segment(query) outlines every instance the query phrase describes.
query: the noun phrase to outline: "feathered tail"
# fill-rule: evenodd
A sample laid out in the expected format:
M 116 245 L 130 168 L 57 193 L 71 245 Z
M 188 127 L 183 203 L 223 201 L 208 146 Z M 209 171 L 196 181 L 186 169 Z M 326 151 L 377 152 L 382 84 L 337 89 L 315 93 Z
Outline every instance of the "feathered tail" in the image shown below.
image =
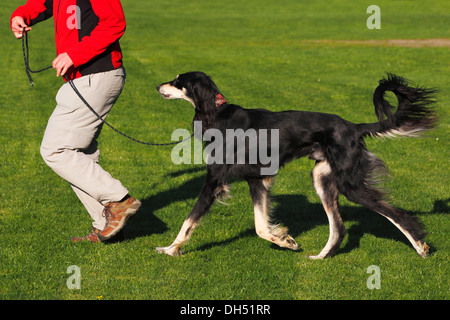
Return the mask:
M 358 126 L 363 136 L 367 135 L 385 137 L 394 137 L 399 136 L 416 137 L 422 132 L 432 129 L 436 126 L 437 118 L 432 106 L 436 101 L 434 97 L 438 89 L 419 87 L 412 87 L 409 81 L 393 74 L 387 74 L 387 79 L 385 78 L 379 81 L 379 85 L 374 92 L 373 101 L 375 108 L 375 112 L 379 120 L 377 123 L 365 124 L 359 124 Z M 398 101 L 397 111 L 385 98 L 386 90 L 394 93 Z

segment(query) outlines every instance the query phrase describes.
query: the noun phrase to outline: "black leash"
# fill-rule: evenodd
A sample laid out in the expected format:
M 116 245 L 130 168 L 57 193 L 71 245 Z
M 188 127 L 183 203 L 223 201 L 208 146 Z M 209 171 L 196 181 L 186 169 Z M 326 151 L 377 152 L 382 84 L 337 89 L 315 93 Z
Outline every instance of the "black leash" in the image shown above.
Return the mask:
M 113 130 L 119 134 L 135 142 L 146 145 L 157 146 L 175 145 L 188 140 L 192 137 L 192 135 L 189 137 L 180 141 L 169 143 L 156 143 L 144 142 L 131 137 L 125 134 L 114 127 L 104 120 L 89 104 L 84 98 L 78 90 L 72 80 L 69 80 L 64 74 L 64 77 L 67 81 L 74 91 L 82 101 L 90 110 L 96 117 Z
M 28 40 L 28 36 L 26 32 L 24 27 L 23 29 L 22 44 L 23 54 L 25 66 L 25 70 L 30 82 L 31 87 L 33 87 L 34 83 L 33 81 L 30 73 L 38 73 L 49 69 L 53 67 L 51 66 L 35 71 L 31 70 L 29 64 L 29 53 Z
M 146 145 L 157 146 L 163 146 L 179 144 L 192 138 L 193 135 L 185 139 L 176 142 L 166 143 L 158 143 L 144 142 L 131 137 L 125 134 L 114 127 L 107 122 L 95 111 L 85 99 L 78 90 L 72 80 L 69 80 L 64 74 L 64 77 L 69 84 L 77 95 L 81 100 L 97 118 L 113 130 L 119 134 L 125 137 L 134 142 Z M 51 66 L 38 70 L 34 71 L 30 69 L 29 62 L 29 57 L 28 36 L 24 27 L 23 31 L 22 44 L 23 54 L 25 66 L 26 73 L 29 79 L 31 85 L 33 88 L 34 83 L 31 76 L 31 73 L 37 73 L 45 71 L 53 67 Z

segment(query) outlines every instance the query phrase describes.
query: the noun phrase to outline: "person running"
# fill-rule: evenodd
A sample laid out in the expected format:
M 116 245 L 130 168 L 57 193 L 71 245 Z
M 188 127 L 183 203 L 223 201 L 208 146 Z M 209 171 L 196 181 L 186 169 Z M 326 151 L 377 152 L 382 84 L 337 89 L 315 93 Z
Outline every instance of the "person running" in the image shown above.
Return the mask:
M 10 25 L 15 37 L 19 39 L 37 23 L 53 17 L 54 21 L 56 49 L 57 55 L 52 64 L 57 76 L 63 76 L 73 81 L 80 93 L 103 119 L 107 116 L 122 91 L 126 77 L 119 40 L 125 32 L 126 23 L 120 0 L 28 0 L 25 5 L 20 6 L 12 13 Z M 97 140 L 101 132 L 102 122 L 84 104 L 66 81 L 59 90 L 56 96 L 56 107 L 49 119 L 40 148 L 40 152 L 46 164 L 57 174 L 68 182 L 90 215 L 93 220 L 91 232 L 86 236 L 70 238 L 74 242 L 86 241 L 99 242 L 111 239 L 123 228 L 128 218 L 135 214 L 141 205 L 140 201 L 130 196 L 127 188 L 99 165 L 100 153 Z

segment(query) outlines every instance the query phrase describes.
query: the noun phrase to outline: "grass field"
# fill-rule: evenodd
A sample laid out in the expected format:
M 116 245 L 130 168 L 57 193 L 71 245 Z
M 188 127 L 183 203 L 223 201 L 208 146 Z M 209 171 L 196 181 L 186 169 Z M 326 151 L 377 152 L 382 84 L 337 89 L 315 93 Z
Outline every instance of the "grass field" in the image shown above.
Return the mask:
M 171 160 L 171 147 L 147 147 L 130 142 L 105 127 L 100 138 L 101 164 L 143 202 L 143 207 L 124 229 L 124 241 L 112 244 L 72 244 L 68 238 L 86 234 L 92 225 L 89 216 L 67 183 L 54 174 L 44 163 L 38 151 L 47 120 L 55 106 L 55 95 L 62 82 L 51 70 L 34 76 L 36 87 L 30 88 L 24 70 L 20 41 L 15 40 L 7 24 L 12 11 L 24 1 L 0 2 L 2 56 L 0 65 L 3 75 L 0 79 L 0 299 L 57 299 L 80 300 L 139 299 L 236 299 L 240 300 L 363 299 L 449 299 L 450 221 L 449 217 L 450 181 L 449 169 L 450 71 L 449 38 L 450 2 L 445 0 L 403 1 L 376 1 L 381 10 L 381 29 L 369 30 L 366 25 L 368 1 L 317 1 L 271 0 L 223 1 L 199 0 L 146 1 L 122 0 L 128 27 L 121 41 L 128 77 L 124 91 L 108 118 L 109 122 L 133 137 L 146 141 L 169 142 L 173 129 L 190 128 L 193 112 L 192 107 L 184 101 L 164 101 L 154 87 L 185 71 L 200 70 L 210 74 L 229 101 L 251 108 L 262 107 L 275 111 L 290 109 L 335 113 L 352 122 L 376 122 L 372 100 L 373 91 L 387 70 L 425 85 L 440 88 L 437 110 L 441 120 L 438 128 L 421 139 L 367 140 L 368 148 L 388 164 L 392 178 L 384 185 L 393 192 L 391 203 L 420 219 L 429 233 L 426 239 L 431 248 L 428 259 L 421 259 L 400 232 L 387 220 L 341 198 L 341 211 L 348 234 L 334 258 L 313 262 L 306 257 L 320 251 L 328 239 L 328 222 L 309 178 L 314 163 L 304 158 L 282 168 L 272 193 L 273 215 L 290 229 L 290 233 L 301 246 L 298 252 L 281 249 L 256 236 L 253 219 L 253 208 L 246 183 L 238 181 L 232 184 L 230 206 L 215 204 L 184 249 L 185 254 L 177 258 L 157 254 L 154 247 L 169 245 L 195 202 L 206 172 L 203 165 L 174 165 Z M 49 65 L 55 56 L 53 22 L 46 21 L 34 27 L 30 37 L 31 68 L 36 69 Z M 377 265 L 381 272 L 381 288 L 372 290 L 367 288 L 367 267 Z M 81 289 L 69 289 L 67 267 L 77 265 L 81 272 Z M 388 42 L 393 39 L 415 40 L 408 42 Z M 423 43 L 416 39 L 442 39 Z

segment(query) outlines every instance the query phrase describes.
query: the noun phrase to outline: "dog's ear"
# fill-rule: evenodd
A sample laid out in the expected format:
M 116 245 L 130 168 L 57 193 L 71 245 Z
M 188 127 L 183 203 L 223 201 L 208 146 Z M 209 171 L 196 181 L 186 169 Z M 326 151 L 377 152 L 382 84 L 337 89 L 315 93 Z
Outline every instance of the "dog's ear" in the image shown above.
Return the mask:
M 218 90 L 212 81 L 209 77 L 201 77 L 196 80 L 193 84 L 192 93 L 193 91 L 193 97 L 194 103 L 197 109 L 203 113 L 209 113 L 215 111 L 215 101 Z
M 213 81 L 209 77 L 205 75 L 196 79 L 192 85 L 193 100 L 196 108 L 196 120 L 202 120 L 203 130 L 206 130 L 214 126 L 216 113 L 216 95 L 220 93 Z

